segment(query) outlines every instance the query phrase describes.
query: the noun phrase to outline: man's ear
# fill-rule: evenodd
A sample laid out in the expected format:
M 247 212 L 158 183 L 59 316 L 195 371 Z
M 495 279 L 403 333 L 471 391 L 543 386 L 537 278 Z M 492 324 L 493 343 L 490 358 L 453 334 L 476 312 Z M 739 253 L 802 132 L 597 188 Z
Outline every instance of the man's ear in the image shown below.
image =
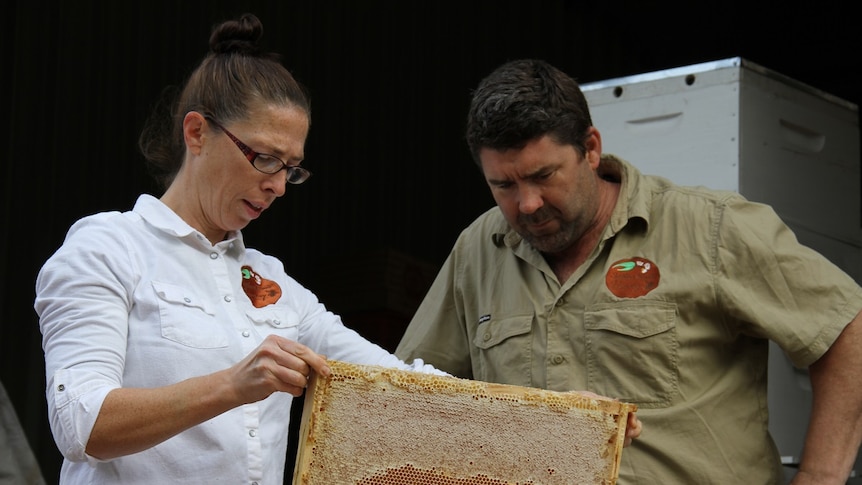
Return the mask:
M 183 135 L 185 144 L 187 149 L 190 154 L 197 155 L 201 154 L 203 143 L 203 134 L 206 123 L 205 118 L 199 113 L 195 111 L 190 111 L 185 116 L 183 122 Z
M 584 145 L 586 152 L 585 157 L 594 168 L 598 167 L 601 158 L 602 150 L 602 142 L 600 133 L 596 128 L 591 126 L 588 130 L 588 133 Z

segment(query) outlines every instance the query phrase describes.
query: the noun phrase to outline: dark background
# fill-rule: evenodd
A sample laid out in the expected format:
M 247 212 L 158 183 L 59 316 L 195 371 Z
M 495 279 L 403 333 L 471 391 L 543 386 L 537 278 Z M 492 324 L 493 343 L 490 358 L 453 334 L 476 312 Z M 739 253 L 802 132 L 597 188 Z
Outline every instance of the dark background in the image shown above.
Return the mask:
M 7 389 L 49 484 L 56 481 L 60 460 L 49 431 L 44 400 L 44 366 L 37 320 L 32 308 L 35 275 L 43 262 L 61 243 L 68 227 L 78 218 L 98 211 L 129 209 L 140 192 L 155 193 L 136 148 L 137 133 L 163 86 L 180 83 L 205 53 L 211 25 L 250 10 L 263 20 L 265 47 L 283 54 L 285 65 L 311 90 L 313 123 L 306 149 L 306 165 L 316 174 L 304 186 L 290 187 L 281 201 L 245 231 L 248 244 L 282 258 L 289 273 L 316 292 L 353 327 L 391 349 L 461 228 L 494 203 L 463 142 L 463 123 L 471 89 L 498 64 L 518 57 L 542 57 L 585 82 L 740 56 L 859 105 L 861 88 L 858 15 L 834 2 L 728 2 L 711 4 L 652 2 L 583 2 L 562 0 L 425 2 L 343 1 L 278 2 L 149 0 L 145 2 L 60 1 L 52 3 L 14 0 L 2 8 L 0 102 L 2 117 L 2 236 L 0 248 L 0 379 Z

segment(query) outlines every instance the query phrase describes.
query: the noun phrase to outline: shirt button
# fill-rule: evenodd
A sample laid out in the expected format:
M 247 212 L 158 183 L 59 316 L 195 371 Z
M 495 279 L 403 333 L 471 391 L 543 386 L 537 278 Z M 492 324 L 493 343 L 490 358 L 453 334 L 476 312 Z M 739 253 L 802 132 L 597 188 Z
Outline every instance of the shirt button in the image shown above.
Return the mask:
M 490 340 L 492 336 L 490 332 L 486 332 L 485 334 L 484 332 L 483 339 L 486 341 Z
M 229 295 L 225 295 L 224 297 L 224 301 L 229 302 L 233 301 L 232 300 L 232 297 Z
M 281 324 L 280 320 L 276 319 L 275 319 L 271 322 L 276 326 L 280 326 Z
M 252 437 L 256 437 L 256 430 L 250 430 L 249 432 L 249 436 Z
M 191 299 L 188 297 L 184 297 L 183 299 L 185 303 L 191 303 Z
M 242 336 L 247 338 L 248 337 L 250 336 L 250 332 L 246 330 L 241 333 Z
M 210 258 L 214 260 L 217 259 L 218 259 L 219 255 L 217 254 L 219 253 L 213 252 L 211 253 L 210 254 Z
M 555 302 L 555 306 L 559 307 L 560 306 L 564 304 L 564 299 L 561 298 Z
M 558 365 L 562 363 L 563 363 L 564 359 L 561 355 L 555 355 L 552 359 L 553 364 Z
M 57 390 L 60 392 L 63 392 L 65 390 L 65 386 L 62 384 L 61 384 L 57 386 Z

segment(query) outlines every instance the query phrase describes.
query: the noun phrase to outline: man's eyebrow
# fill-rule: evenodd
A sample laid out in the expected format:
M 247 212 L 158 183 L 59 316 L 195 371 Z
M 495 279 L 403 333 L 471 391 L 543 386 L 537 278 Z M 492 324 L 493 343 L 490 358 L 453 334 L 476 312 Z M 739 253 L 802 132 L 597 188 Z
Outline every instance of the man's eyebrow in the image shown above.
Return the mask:
M 547 165 L 537 168 L 533 171 L 516 178 L 523 180 L 527 180 L 543 176 L 556 170 L 559 168 L 559 164 L 554 164 L 552 165 Z M 508 177 L 503 179 L 486 178 L 486 182 L 494 184 L 509 183 L 514 181 L 512 177 Z
M 486 181 L 491 184 L 498 184 L 507 183 L 511 182 L 511 179 L 504 179 L 486 178 Z

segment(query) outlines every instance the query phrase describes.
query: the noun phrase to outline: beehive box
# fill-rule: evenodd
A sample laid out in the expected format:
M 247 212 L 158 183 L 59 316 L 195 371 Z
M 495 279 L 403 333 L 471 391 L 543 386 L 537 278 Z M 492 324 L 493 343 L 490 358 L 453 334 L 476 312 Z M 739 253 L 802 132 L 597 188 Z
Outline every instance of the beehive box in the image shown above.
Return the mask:
M 590 106 L 593 122 L 602 135 L 603 151 L 617 155 L 631 162 L 644 173 L 663 176 L 681 185 L 699 185 L 738 192 L 749 199 L 771 205 L 803 243 L 814 248 L 862 283 L 862 173 L 858 106 L 852 103 L 745 59 L 738 57 L 583 84 L 582 89 Z
M 418 373 L 374 366 L 365 366 L 330 360 L 330 377 L 312 376 L 306 393 L 293 483 L 305 485 L 409 485 L 594 484 L 616 484 L 628 415 L 636 410 L 635 405 L 604 398 L 595 398 L 573 392 L 565 393 Z

